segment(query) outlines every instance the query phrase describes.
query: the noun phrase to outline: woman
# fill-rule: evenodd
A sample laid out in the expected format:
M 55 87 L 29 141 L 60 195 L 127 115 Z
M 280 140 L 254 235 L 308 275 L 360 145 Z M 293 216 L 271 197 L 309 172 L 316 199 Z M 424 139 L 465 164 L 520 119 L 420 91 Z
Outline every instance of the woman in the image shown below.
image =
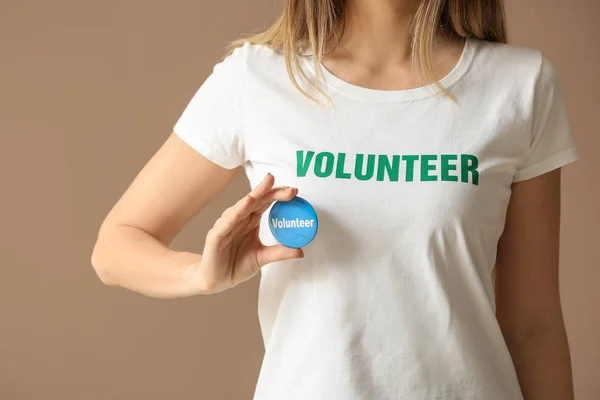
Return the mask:
M 259 314 L 266 352 L 255 394 L 256 400 L 407 399 L 564 400 L 573 398 L 569 354 L 559 297 L 558 274 L 560 168 L 578 158 L 554 68 L 538 51 L 505 44 L 504 6 L 497 0 L 289 0 L 281 18 L 266 32 L 234 43 L 234 50 L 217 64 L 176 123 L 173 134 L 141 172 L 104 221 L 91 261 L 104 283 L 119 286 L 154 297 L 173 297 L 215 293 L 234 287 L 261 272 Z M 184 225 L 228 184 L 243 165 L 253 191 L 223 213 L 206 236 L 203 255 L 174 251 L 167 247 Z M 265 213 L 274 200 L 290 200 L 299 193 L 315 207 L 319 217 L 319 234 L 304 250 L 279 246 L 269 232 Z

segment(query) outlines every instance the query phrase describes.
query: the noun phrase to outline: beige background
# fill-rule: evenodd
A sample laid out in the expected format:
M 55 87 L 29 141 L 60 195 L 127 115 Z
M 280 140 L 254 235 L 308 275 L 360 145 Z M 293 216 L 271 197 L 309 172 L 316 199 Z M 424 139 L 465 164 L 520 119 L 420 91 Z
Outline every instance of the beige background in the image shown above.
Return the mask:
M 266 27 L 280 10 L 283 0 L 173 1 L 48 1 L 0 0 L 0 169 L 1 191 L 0 224 L 0 400 L 211 399 L 250 399 L 259 370 L 262 348 L 256 315 L 256 280 L 221 295 L 173 301 L 155 300 L 121 290 L 104 287 L 94 275 L 89 259 L 96 232 L 103 217 L 142 166 L 164 140 L 181 111 L 221 54 L 225 41 L 252 30 Z M 600 30 L 596 24 L 600 13 L 600 0 L 512 0 L 508 6 L 512 41 L 541 48 L 559 68 L 583 160 L 565 169 L 562 262 L 563 301 L 572 350 L 578 400 L 600 400 L 600 318 L 598 313 L 600 272 L 595 254 L 600 216 L 596 207 L 600 204 L 598 115 L 600 103 Z M 200 252 L 204 235 L 219 211 L 245 193 L 247 183 L 242 176 L 215 203 L 202 212 L 176 241 L 177 247 Z

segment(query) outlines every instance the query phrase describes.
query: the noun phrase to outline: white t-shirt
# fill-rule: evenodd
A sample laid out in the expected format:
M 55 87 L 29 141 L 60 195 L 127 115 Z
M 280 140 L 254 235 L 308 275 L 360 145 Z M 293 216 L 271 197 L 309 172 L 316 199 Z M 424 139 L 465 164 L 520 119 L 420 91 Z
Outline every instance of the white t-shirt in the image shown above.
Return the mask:
M 529 179 L 576 160 L 579 156 L 571 135 L 566 110 L 553 66 L 536 50 L 469 39 L 457 66 L 441 81 L 456 97 L 458 106 L 429 88 L 389 91 L 368 89 L 347 83 L 324 69 L 328 92 L 336 107 L 321 107 L 305 98 L 290 82 L 282 55 L 262 45 L 246 44 L 217 65 L 190 102 L 173 129 L 177 135 L 210 160 L 228 169 L 242 164 L 253 188 L 271 171 L 278 185 L 298 186 L 300 195 L 315 207 L 319 220 L 319 233 L 305 249 L 305 259 L 269 264 L 262 269 L 259 298 L 259 318 L 266 351 L 255 394 L 255 400 L 468 400 L 513 400 L 522 398 L 515 370 L 495 316 L 493 276 L 498 239 L 502 233 L 513 182 Z M 260 237 L 266 245 L 275 244 L 264 213 Z M 314 76 L 311 58 L 302 61 L 308 75 Z

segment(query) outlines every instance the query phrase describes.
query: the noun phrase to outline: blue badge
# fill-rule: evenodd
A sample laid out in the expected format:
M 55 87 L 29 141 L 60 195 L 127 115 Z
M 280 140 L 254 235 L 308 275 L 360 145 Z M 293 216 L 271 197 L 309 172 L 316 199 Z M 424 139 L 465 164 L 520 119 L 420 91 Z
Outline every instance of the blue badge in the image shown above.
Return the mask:
M 269 216 L 269 226 L 272 234 L 279 243 L 289 248 L 300 248 L 305 246 L 311 242 L 316 235 L 318 228 L 318 221 L 316 213 L 313 207 L 304 199 L 297 196 L 288 201 L 277 201 L 272 207 Z

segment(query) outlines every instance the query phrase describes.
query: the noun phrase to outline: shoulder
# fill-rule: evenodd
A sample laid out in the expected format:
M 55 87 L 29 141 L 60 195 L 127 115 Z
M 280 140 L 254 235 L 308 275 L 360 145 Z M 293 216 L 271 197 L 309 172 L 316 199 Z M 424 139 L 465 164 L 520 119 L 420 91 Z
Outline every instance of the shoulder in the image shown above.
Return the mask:
M 555 72 L 555 68 L 549 59 L 538 49 L 521 45 L 490 42 L 476 39 L 471 39 L 474 45 L 476 55 L 475 58 L 474 67 L 480 71 L 504 76 L 515 79 L 538 80 L 542 74 L 553 76 Z
M 476 39 L 471 39 L 474 57 L 471 69 L 471 75 L 479 83 L 496 93 L 505 93 L 515 95 L 526 101 L 531 101 L 537 92 L 551 88 L 559 83 L 557 71 L 553 63 L 538 49 L 520 45 L 489 42 Z
M 231 64 L 235 64 L 238 68 L 249 70 L 254 70 L 264 68 L 276 64 L 280 64 L 283 60 L 283 56 L 281 51 L 274 49 L 262 44 L 255 44 L 247 41 L 238 47 L 237 47 L 228 55 L 224 58 L 223 62 Z
M 282 89 L 293 88 L 289 78 L 286 62 L 282 51 L 262 44 L 254 44 L 249 42 L 245 42 L 237 48 L 223 61 L 228 63 L 235 64 L 235 68 L 231 68 L 240 76 L 243 76 L 247 86 L 255 93 L 259 89 L 277 90 L 280 94 Z
M 287 72 L 285 61 L 281 53 L 264 45 L 245 42 L 239 46 L 232 49 L 213 64 L 212 70 L 207 79 L 205 86 L 213 86 L 217 89 L 228 89 L 238 92 L 258 83 L 262 85 L 280 81 L 282 76 L 286 76 Z

